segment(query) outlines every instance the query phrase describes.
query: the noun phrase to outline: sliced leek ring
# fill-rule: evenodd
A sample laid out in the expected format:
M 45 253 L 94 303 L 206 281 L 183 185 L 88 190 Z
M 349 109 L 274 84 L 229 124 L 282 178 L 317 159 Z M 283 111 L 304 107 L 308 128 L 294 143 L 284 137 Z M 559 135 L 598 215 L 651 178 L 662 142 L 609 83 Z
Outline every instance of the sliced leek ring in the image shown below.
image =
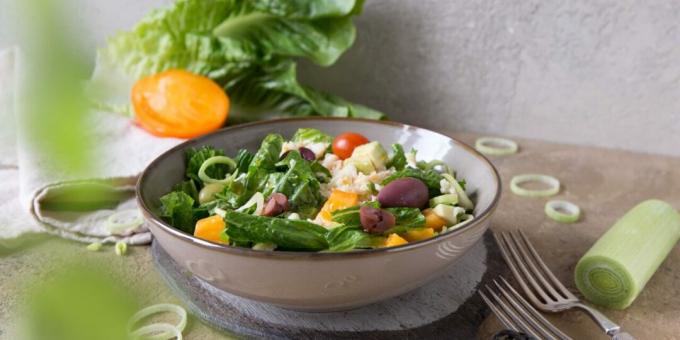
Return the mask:
M 120 235 L 125 233 L 131 230 L 135 229 L 144 223 L 143 217 L 139 209 L 128 209 L 124 210 L 118 211 L 112 214 L 107 218 L 105 226 L 108 231 L 112 234 Z
M 239 212 L 244 212 L 246 211 L 254 205 L 256 205 L 256 208 L 252 215 L 261 215 L 264 208 L 264 197 L 262 193 L 260 192 L 256 192 L 249 200 L 240 207 L 234 211 Z
M 149 339 L 163 340 L 176 338 L 181 339 L 181 334 L 187 323 L 187 313 L 185 309 L 178 305 L 166 303 L 162 303 L 160 304 L 152 305 L 144 308 L 135 313 L 128 322 L 128 328 L 133 336 L 139 337 L 146 334 L 158 332 L 163 332 L 145 338 Z M 130 331 L 134 325 L 141 320 L 151 315 L 165 312 L 174 313 L 181 317 L 177 325 L 173 325 L 165 323 L 155 324 L 144 326 L 134 331 Z M 156 327 L 155 325 L 168 325 L 166 326 Z
M 480 137 L 475 142 L 475 149 L 481 153 L 488 155 L 495 156 L 504 156 L 513 154 L 517 153 L 519 148 L 517 143 L 509 139 L 494 137 Z M 502 146 L 500 147 L 492 146 L 493 144 Z
M 198 176 L 200 180 L 207 184 L 212 183 L 216 183 L 227 184 L 233 180 L 229 177 L 222 179 L 216 179 L 212 178 L 206 174 L 206 170 L 211 166 L 217 164 L 224 164 L 229 166 L 231 170 L 235 169 L 237 165 L 235 161 L 228 157 L 224 156 L 214 156 L 205 160 L 201 165 L 198 172 Z
M 581 212 L 579 207 L 575 204 L 567 201 L 561 200 L 551 200 L 546 203 L 545 208 L 545 212 L 547 216 L 556 221 L 560 223 L 572 223 L 577 222 L 580 217 Z
M 175 326 L 167 323 L 154 323 L 149 325 L 143 326 L 131 333 L 132 339 L 145 339 L 166 340 L 170 339 L 183 340 L 182 332 Z
M 510 186 L 512 192 L 516 195 L 530 197 L 546 197 L 556 195 L 560 189 L 560 181 L 554 177 L 541 174 L 524 174 L 515 176 L 511 179 Z M 522 184 L 527 182 L 541 182 L 547 184 L 550 188 L 540 190 L 528 189 L 521 187 Z

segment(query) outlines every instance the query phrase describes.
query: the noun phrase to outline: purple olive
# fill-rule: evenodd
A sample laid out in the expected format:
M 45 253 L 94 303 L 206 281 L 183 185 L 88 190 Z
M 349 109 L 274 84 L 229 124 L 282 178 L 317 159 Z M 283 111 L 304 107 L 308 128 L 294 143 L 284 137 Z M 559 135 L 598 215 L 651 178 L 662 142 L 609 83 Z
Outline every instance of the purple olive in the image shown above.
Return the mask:
M 359 209 L 361 223 L 364 230 L 369 233 L 377 234 L 381 234 L 393 227 L 396 223 L 394 215 L 388 211 L 368 206 L 364 206 Z
M 313 161 L 317 158 L 316 157 L 315 153 L 311 150 L 305 147 L 302 147 L 298 149 L 300 153 L 303 158 L 304 159 L 308 161 Z
M 284 194 L 280 193 L 273 193 L 270 197 L 265 206 L 263 210 L 262 215 L 271 217 L 276 216 L 288 210 L 288 199 Z
M 423 182 L 417 179 L 409 177 L 397 179 L 389 183 L 378 192 L 378 200 L 382 207 L 404 207 L 421 208 L 427 204 L 429 197 L 428 188 Z

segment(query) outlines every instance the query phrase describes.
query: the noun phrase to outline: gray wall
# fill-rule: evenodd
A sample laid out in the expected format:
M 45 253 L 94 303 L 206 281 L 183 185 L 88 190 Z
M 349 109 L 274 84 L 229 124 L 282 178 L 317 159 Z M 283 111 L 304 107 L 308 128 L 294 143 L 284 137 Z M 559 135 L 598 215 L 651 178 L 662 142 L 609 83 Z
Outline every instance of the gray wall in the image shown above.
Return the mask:
M 406 0 L 368 0 L 364 14 L 356 20 L 359 34 L 356 45 L 333 68 L 321 70 L 311 65 L 301 67 L 303 80 L 384 111 L 394 119 L 439 129 L 476 131 L 484 133 L 536 138 L 570 143 L 596 145 L 680 156 L 680 0 L 644 1 L 623 0 L 601 1 L 581 0 L 559 1 L 524 0 L 520 1 Z M 101 43 L 112 31 L 130 26 L 148 9 L 167 0 L 139 1 L 77 0 L 74 20 L 81 20 L 92 28 L 89 37 L 91 44 Z M 0 32 L 0 46 L 13 40 L 3 28 Z M 8 12 L 0 7 L 0 24 L 7 21 Z M 14 0 L 0 0 L 6 8 Z

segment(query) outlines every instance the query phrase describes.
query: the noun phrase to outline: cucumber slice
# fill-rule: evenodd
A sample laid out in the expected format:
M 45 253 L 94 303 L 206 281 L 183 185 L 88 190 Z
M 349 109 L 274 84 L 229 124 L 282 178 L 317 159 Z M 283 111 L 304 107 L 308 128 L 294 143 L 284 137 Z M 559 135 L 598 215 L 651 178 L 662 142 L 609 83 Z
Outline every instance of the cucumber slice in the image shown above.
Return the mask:
M 467 210 L 471 210 L 474 209 L 474 205 L 466 193 L 458 182 L 454 177 L 449 174 L 442 174 L 442 178 L 443 177 L 450 182 L 459 197 L 459 205 Z
M 429 203 L 430 207 L 434 207 L 440 204 L 452 205 L 452 206 L 457 204 L 458 202 L 458 196 L 455 192 L 451 194 L 446 194 L 434 197 L 435 198 L 430 199 Z

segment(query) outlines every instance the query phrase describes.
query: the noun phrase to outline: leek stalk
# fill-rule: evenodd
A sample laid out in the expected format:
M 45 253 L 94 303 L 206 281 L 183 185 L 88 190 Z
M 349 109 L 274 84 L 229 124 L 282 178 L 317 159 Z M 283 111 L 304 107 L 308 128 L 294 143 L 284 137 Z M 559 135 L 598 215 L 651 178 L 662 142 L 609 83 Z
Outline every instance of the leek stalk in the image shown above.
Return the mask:
M 586 299 L 595 304 L 614 309 L 624 309 L 632 303 L 677 242 L 680 237 L 680 213 L 667 203 L 659 200 L 647 200 L 637 205 L 616 222 L 592 247 L 579 261 L 575 270 L 575 279 L 576 285 Z

